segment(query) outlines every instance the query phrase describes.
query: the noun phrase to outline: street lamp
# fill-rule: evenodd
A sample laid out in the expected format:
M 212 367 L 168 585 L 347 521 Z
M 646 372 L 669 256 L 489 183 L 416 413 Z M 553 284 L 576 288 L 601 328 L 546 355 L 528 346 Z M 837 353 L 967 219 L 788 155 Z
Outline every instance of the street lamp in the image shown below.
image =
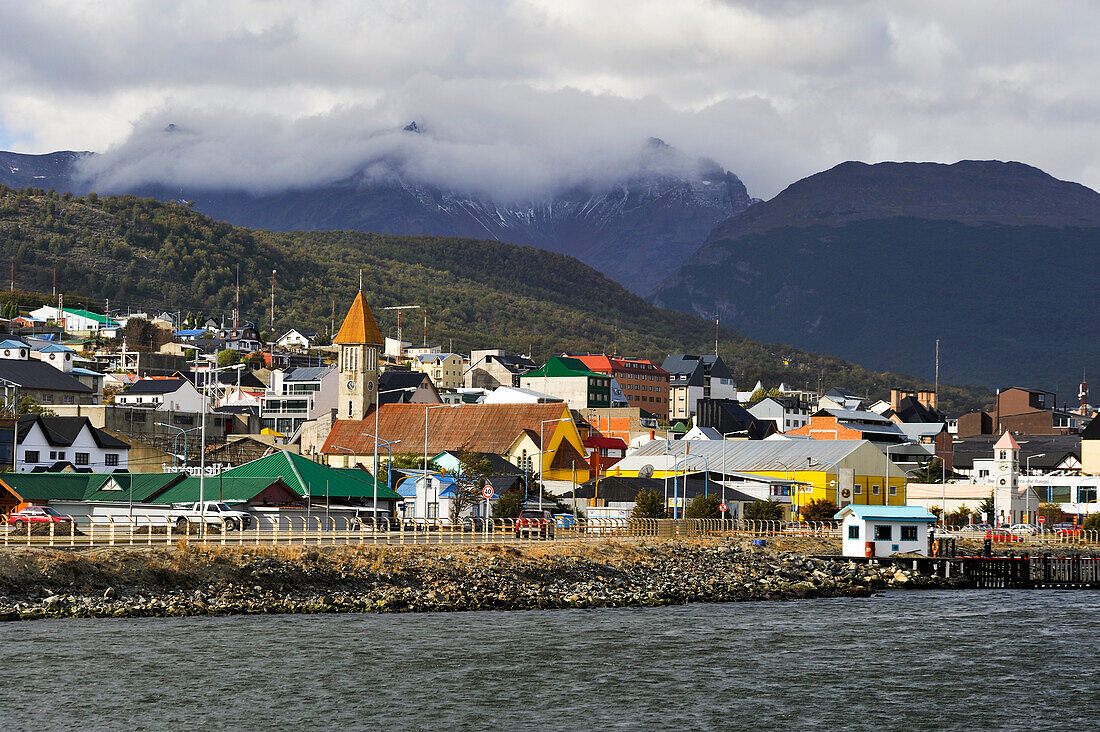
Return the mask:
M 566 421 L 571 421 L 573 417 L 563 417 L 555 419 L 544 420 L 540 423 L 539 464 L 539 510 L 542 510 L 542 498 L 544 474 L 544 455 L 546 452 L 544 444 L 544 428 L 545 424 Z
M 377 499 L 378 495 L 377 484 L 378 477 L 377 452 L 378 445 L 381 444 L 386 447 L 388 456 L 388 462 L 387 467 L 388 471 L 387 478 L 387 486 L 390 486 L 390 481 L 392 477 L 392 445 L 399 444 L 403 440 L 380 441 L 376 435 L 371 435 L 363 432 L 363 436 L 372 437 L 375 439 L 375 471 L 372 477 L 374 483 L 373 508 L 373 513 L 375 524 L 377 524 Z
M 1030 524 L 1030 482 L 1029 480 L 1028 485 L 1025 489 L 1025 511 L 1028 517 L 1027 523 Z M 1030 460 L 1039 457 L 1044 457 L 1046 453 L 1038 453 L 1040 454 L 1031 455 L 1025 458 L 1026 473 L 1030 476 Z
M 381 401 L 380 397 L 385 394 L 409 391 L 414 391 L 419 387 L 405 387 L 401 388 L 389 389 L 377 392 L 375 399 L 376 400 L 375 409 L 375 435 L 379 435 L 379 413 L 381 405 Z M 379 466 L 378 463 L 378 452 L 379 440 L 375 436 L 375 443 L 373 465 L 373 475 L 377 476 Z
M 200 526 L 203 533 L 205 533 L 206 522 L 204 518 L 205 508 L 205 447 L 208 401 L 208 392 L 210 384 L 210 374 L 227 370 L 243 369 L 246 364 L 240 363 L 234 365 L 220 368 L 208 367 L 204 373 L 204 382 L 202 392 L 202 398 L 200 460 L 200 481 L 199 485 L 200 509 Z
M 813 467 L 817 461 L 830 465 L 836 470 L 835 489 L 835 497 L 837 497 L 836 505 L 839 507 L 839 467 L 837 463 L 820 458 L 807 457 L 807 467 Z M 828 477 L 827 470 L 825 475 L 826 479 L 825 489 L 826 489 L 825 497 L 826 501 L 828 497 Z
M 424 449 L 423 462 L 423 479 L 425 482 L 425 497 L 426 497 L 428 474 L 427 461 L 428 463 L 428 452 L 427 448 L 428 440 L 428 416 L 431 409 L 440 408 L 453 408 L 463 406 L 459 403 L 454 404 L 447 404 L 427 405 L 425 409 Z M 435 504 L 437 508 L 437 514 L 436 518 L 438 518 L 438 485 L 436 489 Z M 427 518 L 427 510 L 428 506 L 426 504 L 425 509 L 425 518 Z
M 747 433 L 747 430 L 739 430 L 721 434 L 723 444 L 722 447 L 722 503 L 725 504 L 725 490 L 728 473 L 727 466 L 727 447 L 726 443 L 729 436 Z
M 889 485 L 889 478 L 890 450 L 896 448 L 908 446 L 913 443 L 905 442 L 892 445 L 887 445 L 884 452 L 885 458 L 884 470 L 883 505 L 888 505 Z
M 181 435 L 184 439 L 184 458 L 183 460 L 185 469 L 187 465 L 187 433 L 201 429 L 201 426 L 185 430 L 177 426 L 166 423 L 159 422 L 155 425 L 177 430 L 180 433 L 176 435 L 173 440 L 173 469 L 177 464 L 178 456 L 176 452 L 179 438 Z

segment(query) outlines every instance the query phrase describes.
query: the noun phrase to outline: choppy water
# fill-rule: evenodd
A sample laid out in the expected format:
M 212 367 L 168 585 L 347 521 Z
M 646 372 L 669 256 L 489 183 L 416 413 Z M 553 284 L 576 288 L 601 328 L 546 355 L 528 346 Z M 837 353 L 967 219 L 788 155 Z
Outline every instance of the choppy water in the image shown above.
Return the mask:
M 1100 593 L 1043 591 L 897 592 L 872 598 L 684 606 L 675 608 L 397 615 L 280 616 L 173 619 L 43 621 L 0 625 L 0 718 L 4 729 L 480 729 L 517 727 L 578 730 L 631 729 L 857 728 L 862 729 L 1096 729 L 1100 714 Z

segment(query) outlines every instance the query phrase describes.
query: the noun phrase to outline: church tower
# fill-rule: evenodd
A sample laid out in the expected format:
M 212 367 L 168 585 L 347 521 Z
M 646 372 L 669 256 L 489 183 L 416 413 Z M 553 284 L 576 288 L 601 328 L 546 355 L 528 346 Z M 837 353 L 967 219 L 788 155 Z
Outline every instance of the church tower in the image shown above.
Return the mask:
M 996 516 L 991 518 L 991 523 L 998 525 L 997 519 L 1003 517 L 1008 523 L 1012 523 L 1012 508 L 1018 497 L 1018 468 L 1020 447 L 1010 432 L 1006 431 L 994 446 L 994 458 L 992 475 L 994 487 L 994 503 Z
M 379 370 L 379 354 L 382 344 L 382 338 L 361 290 L 359 291 L 333 342 L 338 347 L 339 357 L 340 385 L 337 418 L 361 420 L 376 402 Z

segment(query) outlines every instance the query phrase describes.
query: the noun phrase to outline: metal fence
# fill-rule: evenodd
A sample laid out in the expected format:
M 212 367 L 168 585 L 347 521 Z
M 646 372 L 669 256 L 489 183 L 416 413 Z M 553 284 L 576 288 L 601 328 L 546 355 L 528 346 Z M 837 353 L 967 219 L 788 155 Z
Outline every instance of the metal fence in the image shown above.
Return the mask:
M 1007 545 L 1015 546 L 1090 545 L 1100 545 L 1100 531 L 1080 529 L 1053 531 L 1043 531 L 1032 533 L 991 533 L 984 531 L 975 531 L 957 530 L 947 531 L 937 528 L 935 536 L 940 537 L 948 537 L 962 540 L 982 542 L 988 538 L 994 546 Z
M 197 521 L 174 521 L 165 516 L 144 514 L 135 516 L 107 517 L 68 516 L 65 521 L 0 528 L 3 546 L 40 546 L 66 548 L 101 546 L 159 546 L 187 544 L 231 546 L 292 544 L 326 546 L 361 544 L 385 545 L 507 543 L 564 540 L 594 540 L 619 537 L 675 538 L 729 535 L 744 537 L 806 536 L 839 539 L 839 529 L 833 524 L 807 522 L 799 524 L 770 521 L 703 519 L 635 519 L 613 518 L 568 519 L 560 523 L 527 522 L 504 519 L 469 518 L 456 524 L 446 520 L 367 518 L 321 515 L 294 517 L 253 514 L 253 524 L 245 529 L 214 516 L 201 523 Z

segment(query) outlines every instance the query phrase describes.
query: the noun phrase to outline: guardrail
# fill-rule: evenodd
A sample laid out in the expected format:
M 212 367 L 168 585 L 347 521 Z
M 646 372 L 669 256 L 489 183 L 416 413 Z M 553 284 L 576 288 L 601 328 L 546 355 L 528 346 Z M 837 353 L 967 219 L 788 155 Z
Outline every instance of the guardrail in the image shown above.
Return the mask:
M 253 513 L 253 521 L 247 529 L 213 515 L 201 522 L 195 519 L 173 521 L 163 515 L 108 516 L 104 517 L 69 516 L 60 522 L 26 524 L 21 527 L 0 527 L 3 545 L 53 547 L 207 545 L 229 546 L 290 545 L 334 546 L 338 545 L 511 543 L 564 540 L 593 540 L 618 537 L 667 539 L 677 537 L 734 536 L 749 538 L 795 536 L 839 539 L 839 528 L 829 523 L 701 519 L 567 518 L 551 524 L 510 519 L 467 517 L 456 523 L 443 519 L 407 519 L 316 515 L 308 516 L 283 516 Z
M 1004 544 L 1019 545 L 1096 545 L 1100 544 L 1100 531 L 1080 529 L 1065 531 L 1043 531 L 1032 533 L 1018 533 L 1010 532 L 1006 534 L 989 534 L 989 538 L 994 545 Z M 945 531 L 936 527 L 936 536 L 940 537 L 982 542 L 987 538 L 987 531 L 968 531 L 964 529 Z

